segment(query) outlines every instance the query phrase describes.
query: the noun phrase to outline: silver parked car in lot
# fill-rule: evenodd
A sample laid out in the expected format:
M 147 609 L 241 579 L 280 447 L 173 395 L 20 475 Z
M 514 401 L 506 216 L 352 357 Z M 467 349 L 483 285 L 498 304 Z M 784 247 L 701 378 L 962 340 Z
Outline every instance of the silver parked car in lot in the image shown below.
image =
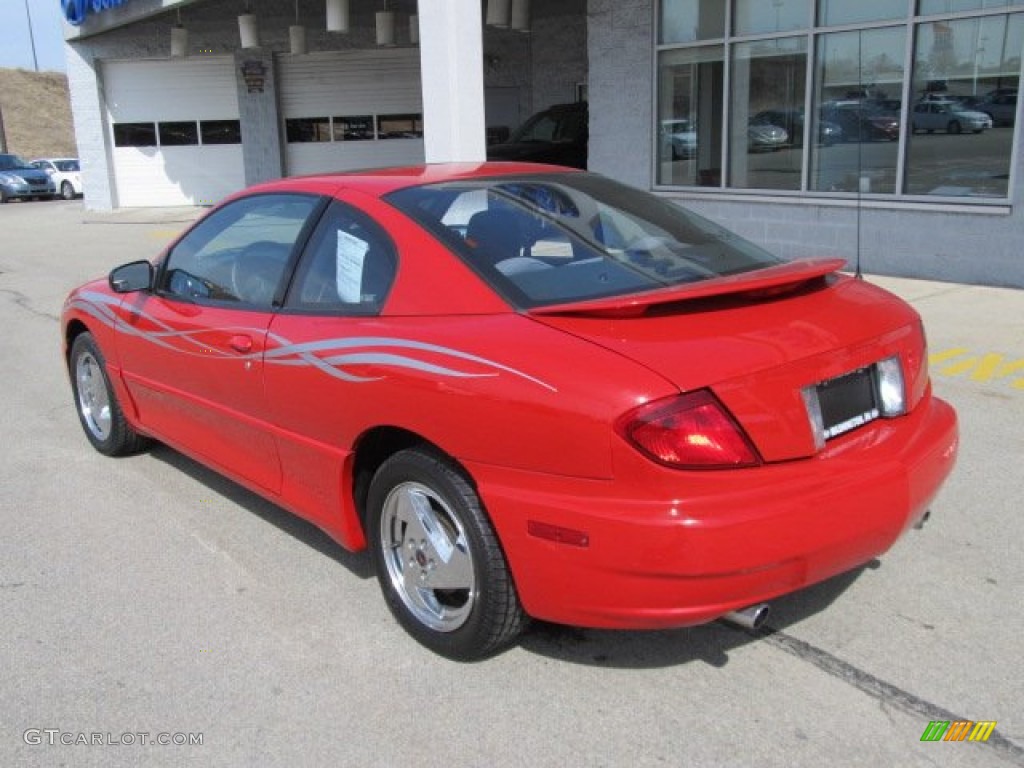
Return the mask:
M 56 192 L 54 183 L 48 174 L 43 171 L 33 167 L 27 162 L 15 154 L 0 154 L 0 203 L 5 203 L 12 199 L 52 199 Z
M 991 117 L 985 113 L 973 110 L 954 100 L 943 101 L 933 100 L 926 100 L 915 105 L 912 115 L 912 124 L 914 132 L 921 131 L 932 132 L 938 130 L 953 134 L 969 131 L 975 133 L 979 133 L 992 127 L 993 122 Z

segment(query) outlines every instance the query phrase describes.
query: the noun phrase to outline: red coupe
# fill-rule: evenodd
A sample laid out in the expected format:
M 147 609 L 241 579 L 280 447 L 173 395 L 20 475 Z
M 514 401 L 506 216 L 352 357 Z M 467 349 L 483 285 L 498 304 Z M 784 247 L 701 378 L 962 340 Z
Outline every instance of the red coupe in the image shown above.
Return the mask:
M 132 262 L 70 293 L 63 310 L 63 342 L 78 415 L 91 445 L 109 456 L 139 451 L 153 438 L 188 454 L 317 525 L 351 551 L 369 547 L 384 596 L 398 621 L 422 644 L 453 659 L 479 659 L 511 643 L 531 617 L 588 627 L 649 628 L 695 625 L 724 616 L 759 617 L 760 603 L 866 563 L 922 518 L 956 460 L 957 426 L 954 410 L 931 394 L 923 325 L 911 306 L 875 286 L 839 273 L 839 259 L 784 261 L 672 203 L 597 175 L 542 165 L 492 164 L 418 167 L 279 180 L 248 189 L 210 211 L 154 261 Z

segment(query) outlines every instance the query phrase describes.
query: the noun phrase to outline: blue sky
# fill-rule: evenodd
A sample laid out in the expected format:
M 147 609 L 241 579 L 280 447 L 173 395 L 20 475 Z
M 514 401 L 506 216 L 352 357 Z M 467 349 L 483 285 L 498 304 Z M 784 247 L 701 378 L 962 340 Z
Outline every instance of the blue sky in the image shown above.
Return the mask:
M 28 21 L 26 10 L 30 14 L 32 35 L 35 41 L 36 54 L 40 71 L 65 71 L 65 62 L 63 44 L 63 28 L 61 0 L 0 0 L 0 68 L 20 68 L 30 70 L 34 68 Z

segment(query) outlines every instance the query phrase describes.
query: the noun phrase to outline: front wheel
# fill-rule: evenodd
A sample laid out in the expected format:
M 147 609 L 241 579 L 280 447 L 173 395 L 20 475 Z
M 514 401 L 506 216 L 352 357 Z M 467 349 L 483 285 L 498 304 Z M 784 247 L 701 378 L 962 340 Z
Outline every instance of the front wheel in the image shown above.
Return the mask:
M 78 416 L 86 436 L 97 451 L 109 456 L 120 456 L 138 452 L 147 446 L 148 440 L 135 432 L 126 420 L 108 376 L 104 358 L 91 333 L 85 332 L 76 337 L 72 345 L 69 363 L 72 386 Z
M 71 200 L 75 198 L 75 193 L 73 185 L 69 181 L 65 181 L 61 184 L 60 191 L 61 197 L 65 200 Z
M 526 622 L 501 546 L 479 498 L 465 475 L 448 460 L 426 449 L 408 449 L 395 454 L 383 463 L 372 479 L 368 497 L 367 528 L 377 576 L 387 604 L 399 623 L 421 644 L 439 654 L 462 662 L 488 657 L 515 640 Z

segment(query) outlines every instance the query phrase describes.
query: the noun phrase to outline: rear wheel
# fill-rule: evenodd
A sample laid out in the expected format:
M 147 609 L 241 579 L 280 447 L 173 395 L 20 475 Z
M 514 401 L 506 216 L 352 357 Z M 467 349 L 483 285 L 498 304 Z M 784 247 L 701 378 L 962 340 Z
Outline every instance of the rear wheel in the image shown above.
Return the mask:
M 73 185 L 69 181 L 65 181 L 61 184 L 60 191 L 61 197 L 65 200 L 71 200 L 75 198 L 75 193 Z
M 479 498 L 465 475 L 448 460 L 427 449 L 408 449 L 391 456 L 376 472 L 369 489 L 367 527 L 377 575 L 386 602 L 399 623 L 422 645 L 448 658 L 465 661 L 488 657 L 513 641 L 526 623 L 502 549 Z
M 73 343 L 69 362 L 73 392 L 78 416 L 86 436 L 95 449 L 108 456 L 117 456 L 135 453 L 146 447 L 148 440 L 135 432 L 125 419 L 106 371 L 105 360 L 91 333 L 86 332 L 79 335 Z

